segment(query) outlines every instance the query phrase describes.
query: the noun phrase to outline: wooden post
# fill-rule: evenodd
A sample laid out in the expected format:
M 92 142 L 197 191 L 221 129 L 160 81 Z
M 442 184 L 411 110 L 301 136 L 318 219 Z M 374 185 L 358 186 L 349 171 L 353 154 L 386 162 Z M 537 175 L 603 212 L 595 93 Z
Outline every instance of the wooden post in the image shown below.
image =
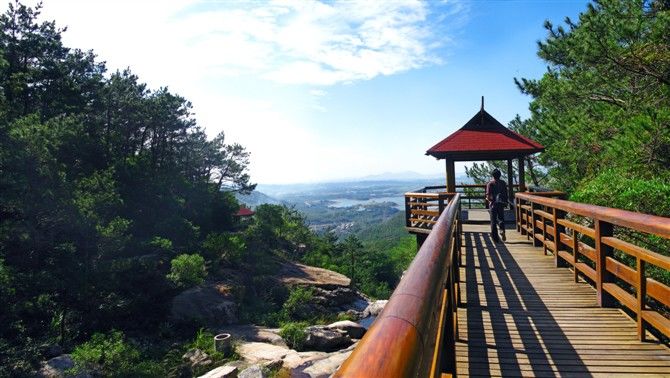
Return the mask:
M 410 197 L 406 195 L 405 198 L 405 213 L 406 223 L 406 227 L 411 227 L 411 212 Z
M 455 193 L 456 192 L 455 183 L 455 168 L 454 164 L 455 164 L 454 160 L 448 159 L 445 160 L 446 168 L 446 180 L 447 192 L 451 193 Z
M 559 209 L 553 208 L 552 215 L 553 213 L 553 221 L 554 231 L 553 236 L 555 247 L 555 252 L 554 256 L 555 260 L 555 267 L 565 267 L 569 265 L 563 260 L 558 256 L 558 252 L 561 248 L 562 243 L 561 242 L 560 235 L 565 232 L 565 226 L 559 225 L 558 220 L 565 218 L 565 212 Z
M 538 231 L 537 227 L 536 226 L 536 216 L 534 210 L 536 210 L 538 206 L 532 202 L 530 202 L 530 208 L 531 206 L 530 213 L 531 218 L 530 221 L 531 223 L 530 228 L 532 232 L 530 236 L 532 240 L 534 248 L 535 247 L 540 247 L 540 242 L 535 236 Z M 545 253 L 546 255 L 546 250 Z
M 609 223 L 596 219 L 595 222 L 595 238 L 596 260 L 596 284 L 598 303 L 600 307 L 613 307 L 615 302 L 613 297 L 603 289 L 603 283 L 610 282 L 611 280 L 611 274 L 608 273 L 606 269 L 606 258 L 612 255 L 612 247 L 608 246 L 602 242 L 601 238 L 611 236 L 613 235 L 613 225 Z
M 645 311 L 646 303 L 646 288 L 645 265 L 645 261 L 638 256 L 636 260 L 637 260 L 637 327 L 638 339 L 643 342 L 646 341 L 646 323 L 643 318 L 643 311 Z
M 508 158 L 507 162 L 507 166 L 508 188 L 508 201 L 512 201 L 514 197 L 514 192 L 513 187 L 514 183 L 513 166 L 513 160 Z
M 544 216 L 540 216 L 539 219 L 541 219 L 542 225 L 542 239 L 543 253 L 546 257 L 548 248 L 547 245 L 547 230 L 546 225 L 547 227 L 547 221 Z M 542 207 L 543 211 L 544 211 L 545 207 Z
M 573 272 L 574 276 L 574 280 L 575 282 L 579 282 L 579 278 L 577 266 L 579 253 L 579 238 L 578 234 L 576 230 L 573 230 L 572 235 L 573 241 L 572 245 L 573 253 L 574 270 Z
M 515 216 L 516 226 L 517 232 L 520 232 L 523 236 L 523 232 L 521 226 L 521 216 L 520 199 L 515 197 L 514 199 L 515 209 Z
M 523 156 L 518 159 L 519 177 L 519 181 L 518 179 L 519 185 L 519 192 L 524 192 L 526 191 L 525 178 L 525 159 Z

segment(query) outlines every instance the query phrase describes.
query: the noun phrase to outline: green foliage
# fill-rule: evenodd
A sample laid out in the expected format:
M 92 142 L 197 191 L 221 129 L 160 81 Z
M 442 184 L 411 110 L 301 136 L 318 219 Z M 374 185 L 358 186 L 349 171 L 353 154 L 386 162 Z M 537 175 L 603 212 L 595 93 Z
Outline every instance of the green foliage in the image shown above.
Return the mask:
M 279 334 L 286 342 L 289 347 L 296 350 L 301 351 L 303 347 L 307 337 L 306 328 L 309 324 L 305 322 L 288 322 L 283 324 L 279 333 Z
M 111 331 L 108 333 L 95 333 L 90 340 L 76 347 L 72 353 L 72 357 L 75 363 L 74 373 L 83 373 L 95 371 L 104 376 L 115 377 L 153 377 L 161 375 L 162 367 L 157 363 L 149 361 L 142 361 L 140 350 L 129 342 L 125 341 L 123 333 L 119 331 Z
M 219 259 L 224 265 L 231 266 L 239 265 L 246 249 L 246 244 L 242 235 L 218 233 L 210 233 L 203 243 L 203 249 L 210 260 Z
M 186 288 L 202 284 L 207 274 L 204 258 L 198 254 L 182 254 L 171 260 L 171 270 L 167 277 L 167 278 L 178 286 Z
M 546 146 L 546 152 L 540 158 L 540 162 L 549 170 L 550 180 L 547 186 L 573 192 L 608 168 L 614 168 L 630 177 L 645 180 L 666 175 L 670 160 L 670 81 L 668 75 L 670 64 L 667 36 L 670 25 L 670 10 L 662 1 L 606 0 L 590 4 L 577 21 L 566 19 L 566 27 L 545 23 L 548 34 L 546 40 L 539 43 L 539 55 L 547 64 L 549 69 L 540 80 L 517 79 L 520 89 L 533 97 L 530 119 L 524 121 L 527 134 Z
M 282 307 L 282 315 L 287 320 L 307 320 L 312 318 L 317 314 L 314 314 L 310 305 L 313 297 L 313 292 L 311 288 L 297 287 L 290 292 L 287 300 L 284 303 Z

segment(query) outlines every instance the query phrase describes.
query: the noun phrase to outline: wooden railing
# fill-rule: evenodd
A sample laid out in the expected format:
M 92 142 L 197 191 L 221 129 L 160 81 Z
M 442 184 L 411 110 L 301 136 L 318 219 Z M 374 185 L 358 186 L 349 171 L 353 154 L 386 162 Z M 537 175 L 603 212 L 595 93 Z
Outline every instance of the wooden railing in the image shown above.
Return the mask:
M 334 377 L 433 377 L 440 376 L 444 373 L 455 374 L 455 341 L 458 337 L 457 317 L 460 247 L 459 197 L 457 193 L 449 202 L 437 221 L 382 312 L 349 357 L 335 374 Z
M 440 215 L 443 211 L 450 198 L 453 198 L 454 193 L 439 192 L 437 193 L 430 193 L 426 192 L 424 187 L 423 191 L 405 193 L 405 205 L 406 227 L 411 230 L 412 228 L 416 232 L 429 232 L 437 222 Z
M 670 270 L 670 257 L 630 243 L 615 236 L 615 226 L 619 232 L 650 234 L 665 239 L 670 239 L 670 218 L 666 218 L 605 207 L 577 203 L 548 197 L 555 196 L 559 193 L 517 193 L 515 198 L 517 213 L 517 230 L 526 235 L 538 246 L 542 246 L 544 253 L 552 252 L 557 266 L 573 266 L 575 282 L 579 274 L 591 281 L 596 288 L 599 305 L 606 307 L 613 306 L 617 300 L 637 317 L 639 339 L 644 341 L 650 325 L 666 337 L 670 338 L 670 321 L 667 316 L 670 308 L 670 287 L 648 275 L 649 266 L 655 266 L 657 271 L 667 274 Z M 615 249 L 636 262 L 633 268 L 615 257 Z

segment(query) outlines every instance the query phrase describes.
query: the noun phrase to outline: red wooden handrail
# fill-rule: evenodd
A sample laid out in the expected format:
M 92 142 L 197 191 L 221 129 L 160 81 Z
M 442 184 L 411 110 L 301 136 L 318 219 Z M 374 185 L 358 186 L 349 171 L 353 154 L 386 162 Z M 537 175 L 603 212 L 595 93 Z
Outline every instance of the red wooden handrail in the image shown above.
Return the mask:
M 572 266 L 576 283 L 580 274 L 588 278 L 595 285 L 599 306 L 610 307 L 617 301 L 634 313 L 638 324 L 638 338 L 645 341 L 647 331 L 651 327 L 670 338 L 670 321 L 667 317 L 667 311 L 659 311 L 654 302 L 648 301 L 648 297 L 665 306 L 670 308 L 670 287 L 648 276 L 645 272 L 648 265 L 652 265 L 661 270 L 670 271 L 670 257 L 666 256 L 617 238 L 614 233 L 614 225 L 625 228 L 670 239 L 670 218 L 587 204 L 579 203 L 527 193 L 517 193 L 515 199 L 518 230 L 533 240 L 533 244 L 542 247 L 545 254 L 552 251 L 556 266 Z M 629 266 L 616 259 L 613 252 L 614 248 L 635 259 L 635 266 Z M 593 228 L 565 218 L 567 213 L 592 219 Z M 593 247 L 581 241 L 585 237 L 593 241 Z M 633 290 L 627 289 L 620 281 L 626 282 Z M 589 260 L 590 265 L 582 261 Z
M 670 218 L 667 218 L 646 214 L 624 210 L 593 205 L 552 198 L 546 198 L 536 195 L 536 193 L 517 193 L 516 197 L 520 199 L 532 202 L 537 204 L 560 209 L 574 214 L 596 219 L 620 226 L 657 235 L 666 238 L 670 238 Z
M 456 366 L 452 357 L 450 368 L 440 361 L 449 361 L 449 356 L 454 354 L 454 328 L 456 312 L 456 294 L 458 279 L 458 256 L 460 249 L 460 234 L 458 225 L 459 205 L 460 196 L 456 194 L 451 200 L 439 218 L 383 310 L 356 348 L 336 373 L 334 377 L 390 377 L 429 376 L 432 370 L 435 375 Z M 446 302 L 443 300 L 446 289 Z M 442 323 L 444 328 L 440 329 Z

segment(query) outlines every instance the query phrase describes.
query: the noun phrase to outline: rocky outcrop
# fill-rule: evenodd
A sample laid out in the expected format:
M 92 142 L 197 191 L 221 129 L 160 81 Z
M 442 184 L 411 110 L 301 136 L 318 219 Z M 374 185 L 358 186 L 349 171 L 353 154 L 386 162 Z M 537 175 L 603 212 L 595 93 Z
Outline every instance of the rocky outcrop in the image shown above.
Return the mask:
M 248 363 L 253 364 L 265 365 L 277 360 L 283 360 L 288 354 L 298 354 L 295 350 L 280 346 L 265 343 L 255 342 L 251 342 L 249 343 L 241 343 L 236 349 L 237 354 Z
M 268 328 L 252 325 L 234 325 L 225 327 L 219 329 L 219 333 L 227 333 L 231 334 L 232 338 L 236 340 L 240 340 L 248 342 L 258 342 L 267 343 L 283 347 L 287 347 L 287 345 L 283 339 L 279 334 L 280 329 L 276 328 Z
M 389 300 L 378 300 L 371 303 L 367 306 L 363 312 L 363 314 L 362 318 L 366 318 L 370 316 L 377 316 L 381 313 L 388 301 Z
M 207 353 L 199 349 L 191 349 L 185 353 L 182 357 L 183 361 L 190 363 L 191 367 L 207 366 L 212 364 L 212 361 Z
M 308 286 L 319 287 L 325 289 L 335 289 L 341 287 L 349 287 L 351 282 L 349 278 L 342 274 L 329 270 L 296 263 L 287 263 L 283 263 L 278 275 L 278 279 L 283 283 L 289 286 Z
M 340 321 L 329 324 L 324 328 L 331 330 L 340 330 L 346 333 L 347 337 L 354 339 L 358 339 L 362 338 L 366 331 L 365 327 L 362 326 L 352 321 L 344 320 L 346 321 Z
M 238 376 L 238 378 L 266 378 L 266 374 L 264 372 L 262 367 L 258 365 L 252 365 L 241 372 Z
M 199 378 L 234 378 L 238 377 L 239 369 L 235 366 L 224 365 L 212 370 L 205 374 L 198 377 Z
M 74 368 L 74 362 L 69 354 L 64 354 L 59 356 L 52 358 L 42 364 L 42 366 L 38 373 L 38 377 L 51 378 L 56 378 L 65 377 L 65 371 Z
M 355 347 L 355 344 L 346 349 L 334 352 L 329 354 L 323 358 L 305 362 L 305 363 L 290 371 L 291 377 L 300 378 L 326 378 L 331 376 L 342 364 L 349 356 Z
M 219 327 L 225 325 L 237 323 L 237 306 L 230 291 L 230 286 L 223 283 L 213 283 L 186 290 L 175 297 L 172 302 L 171 311 L 172 318 L 177 321 L 194 322 L 213 328 Z
M 307 327 L 305 331 L 307 335 L 304 345 L 306 349 L 319 351 L 330 352 L 347 347 L 353 343 L 353 342 L 346 332 L 340 329 L 333 329 L 325 328 L 328 326 L 310 326 L 312 327 Z

